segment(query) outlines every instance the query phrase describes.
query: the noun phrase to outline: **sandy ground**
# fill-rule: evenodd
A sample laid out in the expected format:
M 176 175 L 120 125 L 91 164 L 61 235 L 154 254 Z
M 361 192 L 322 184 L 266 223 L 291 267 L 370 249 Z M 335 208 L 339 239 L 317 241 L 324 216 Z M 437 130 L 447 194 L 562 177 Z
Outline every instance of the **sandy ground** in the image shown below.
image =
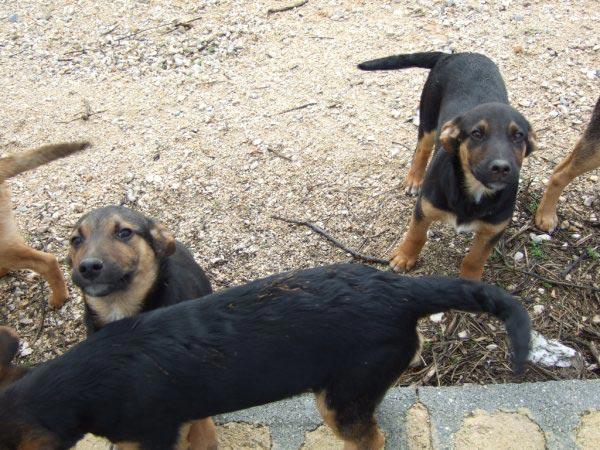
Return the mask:
M 403 183 L 416 141 L 417 129 L 414 120 L 426 71 L 418 69 L 368 74 L 354 68 L 358 61 L 396 53 L 428 50 L 479 51 L 497 61 L 507 84 L 511 101 L 538 130 L 540 151 L 529 158 L 522 172 L 524 191 L 507 237 L 531 223 L 531 214 L 553 167 L 580 137 L 600 90 L 600 12 L 595 1 L 381 1 L 312 0 L 297 10 L 268 15 L 265 10 L 284 1 L 125 1 L 90 2 L 18 0 L 0 4 L 0 77 L 3 82 L 0 123 L 0 151 L 9 152 L 68 139 L 91 139 L 95 148 L 10 181 L 18 221 L 29 242 L 65 258 L 70 228 L 85 210 L 119 202 L 156 217 L 189 246 L 218 289 L 280 271 L 348 260 L 348 256 L 305 228 L 297 228 L 269 218 L 274 213 L 317 222 L 350 246 L 386 258 L 406 228 L 415 200 L 403 194 Z M 59 312 L 43 310 L 47 291 L 37 276 L 21 273 L 0 279 L 0 322 L 16 327 L 26 343 L 23 361 L 30 364 L 56 356 L 83 338 L 82 303 L 75 289 L 71 301 Z M 491 265 L 483 277 L 518 291 L 528 299 L 528 309 L 540 304 L 546 312 L 534 316 L 534 324 L 582 351 L 587 359 L 577 373 L 555 371 L 531 372 L 530 379 L 598 376 L 598 367 L 585 344 L 600 337 L 600 326 L 592 321 L 600 300 L 590 292 L 542 284 L 516 272 L 507 274 Z M 423 369 L 405 382 L 441 383 L 488 382 L 510 377 L 503 336 L 490 333 L 497 328 L 482 325 L 473 332 L 482 338 L 467 351 L 459 339 L 442 340 L 443 324 L 427 325 L 431 342 L 451 346 L 443 355 L 459 366 L 468 353 L 471 367 L 488 371 L 490 379 L 483 379 L 474 371 L 437 373 L 438 364 L 426 351 Z M 562 269 L 572 258 L 598 244 L 598 171 L 583 176 L 570 186 L 559 209 L 561 219 L 571 221 L 545 245 L 547 259 L 558 258 Z M 455 274 L 469 241 L 437 226 L 415 273 Z M 598 283 L 598 257 L 590 257 L 570 274 L 580 284 Z M 525 268 L 532 267 L 528 229 L 508 247 L 504 264 L 513 267 L 512 251 L 526 250 Z M 86 108 L 93 113 L 87 121 L 80 118 Z M 456 331 L 470 326 L 462 318 Z

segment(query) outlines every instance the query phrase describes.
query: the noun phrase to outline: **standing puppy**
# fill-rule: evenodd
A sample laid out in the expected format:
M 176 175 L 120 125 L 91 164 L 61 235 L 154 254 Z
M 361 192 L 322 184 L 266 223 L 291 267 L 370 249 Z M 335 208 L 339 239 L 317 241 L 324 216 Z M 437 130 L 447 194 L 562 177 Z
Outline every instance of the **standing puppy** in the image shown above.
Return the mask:
M 0 278 L 13 269 L 31 269 L 44 277 L 50 286 L 52 293 L 48 303 L 55 308 L 61 308 L 68 297 L 68 290 L 55 255 L 36 250 L 27 245 L 17 229 L 13 213 L 13 206 L 10 198 L 11 192 L 5 180 L 26 171 L 31 170 L 56 159 L 62 158 L 86 148 L 89 144 L 85 142 L 76 142 L 42 146 L 36 149 L 14 154 L 0 159 Z
M 212 292 L 209 280 L 186 247 L 175 239 L 163 226 L 137 212 L 121 206 L 107 206 L 88 213 L 78 221 L 71 234 L 69 259 L 72 269 L 72 281 L 81 289 L 85 304 L 85 322 L 89 335 L 111 322 L 143 312 L 172 305 L 187 300 L 201 297 Z M 192 425 L 189 436 L 192 450 L 216 447 L 216 431 L 211 418 L 197 421 Z
M 431 69 L 420 99 L 420 120 L 417 146 L 406 181 L 407 192 L 419 195 L 409 229 L 403 240 L 393 253 L 390 264 L 395 271 L 408 271 L 413 267 L 426 240 L 428 227 L 436 220 L 450 222 L 459 231 L 475 231 L 475 238 L 468 255 L 464 258 L 460 268 L 460 276 L 479 281 L 488 256 L 509 223 L 514 209 L 518 187 L 519 173 L 523 159 L 536 148 L 535 136 L 528 121 L 517 111 L 509 105 L 505 86 L 497 66 L 486 56 L 475 53 L 446 54 L 441 52 L 431 52 L 391 56 L 362 63 L 358 67 L 363 70 L 388 70 L 415 67 Z M 431 153 L 435 149 L 432 163 L 427 166 Z
M 552 231 L 558 225 L 558 218 L 556 212 L 556 206 L 561 193 L 568 184 L 576 177 L 586 172 L 594 169 L 600 167 L 600 96 L 596 104 L 590 121 L 582 137 L 576 144 L 572 152 L 559 164 L 555 168 L 548 186 L 537 211 L 535 220 L 538 228 L 545 231 Z

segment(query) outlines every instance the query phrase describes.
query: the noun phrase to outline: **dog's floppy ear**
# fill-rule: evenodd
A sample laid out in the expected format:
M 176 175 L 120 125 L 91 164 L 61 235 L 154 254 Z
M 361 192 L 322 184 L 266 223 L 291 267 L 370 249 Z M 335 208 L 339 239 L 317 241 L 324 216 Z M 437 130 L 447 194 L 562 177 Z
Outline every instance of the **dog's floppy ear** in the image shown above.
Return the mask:
M 526 143 L 526 147 L 525 156 L 529 156 L 533 151 L 538 151 L 537 136 L 535 132 L 531 127 L 530 125 L 528 128 L 528 134 Z
M 460 118 L 455 119 L 447 122 L 443 125 L 441 130 L 439 139 L 441 144 L 446 151 L 450 153 L 457 153 L 459 144 L 460 143 L 459 138 L 461 132 L 460 127 Z
M 152 237 L 152 246 L 156 254 L 161 258 L 165 258 L 170 256 L 174 253 L 176 249 L 176 245 L 174 236 L 162 225 L 158 223 L 152 222 L 150 229 L 150 233 Z

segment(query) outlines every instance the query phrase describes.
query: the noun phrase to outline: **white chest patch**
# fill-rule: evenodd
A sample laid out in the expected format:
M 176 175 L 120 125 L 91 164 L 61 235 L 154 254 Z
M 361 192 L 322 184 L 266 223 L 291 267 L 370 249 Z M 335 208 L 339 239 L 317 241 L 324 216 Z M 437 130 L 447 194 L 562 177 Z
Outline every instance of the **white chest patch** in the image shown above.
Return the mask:
M 458 225 L 456 221 L 456 216 L 447 216 L 446 222 L 454 228 L 457 233 L 465 233 L 476 232 L 479 228 L 476 222 L 465 223 Z

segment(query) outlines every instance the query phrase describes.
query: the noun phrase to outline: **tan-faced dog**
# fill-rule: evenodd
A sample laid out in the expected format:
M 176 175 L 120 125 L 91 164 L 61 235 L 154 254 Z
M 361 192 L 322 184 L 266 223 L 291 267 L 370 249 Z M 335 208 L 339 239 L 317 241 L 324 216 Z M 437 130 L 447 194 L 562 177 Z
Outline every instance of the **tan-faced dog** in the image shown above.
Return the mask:
M 480 280 L 486 260 L 509 223 L 513 213 L 518 189 L 519 173 L 524 158 L 536 148 L 535 135 L 526 119 L 508 103 L 507 91 L 497 66 L 486 56 L 475 53 L 444 54 L 439 51 L 392 56 L 362 63 L 358 67 L 363 70 L 385 70 L 418 67 L 431 69 L 421 96 L 418 141 L 412 164 L 406 179 L 407 191 L 419 195 L 407 234 L 392 254 L 390 265 L 394 270 L 407 271 L 413 267 L 426 241 L 428 228 L 434 221 L 447 221 L 458 231 L 475 231 L 475 239 L 460 268 L 460 276 L 469 279 Z M 427 164 L 435 147 L 435 151 L 431 164 Z
M 559 197 L 566 186 L 575 178 L 584 173 L 600 167 L 600 96 L 597 101 L 590 121 L 583 135 L 579 140 L 570 154 L 560 163 L 555 168 L 548 186 L 537 211 L 535 219 L 537 227 L 545 231 L 553 231 L 556 227 L 558 223 L 558 218 L 556 212 L 556 207 Z
M 140 313 L 176 304 L 186 300 L 199 298 L 212 292 L 209 280 L 186 247 L 175 239 L 165 227 L 144 215 L 122 206 L 109 206 L 91 211 L 79 220 L 72 231 L 70 242 L 69 262 L 72 268 L 72 281 L 81 289 L 85 304 L 85 321 L 89 335 L 114 321 Z M 215 427 L 210 417 L 192 423 L 189 432 L 191 450 L 214 449 L 217 444 Z
M 55 308 L 60 308 L 68 297 L 68 290 L 59 267 L 56 257 L 50 254 L 36 250 L 27 245 L 18 230 L 14 218 L 9 186 L 4 181 L 23 172 L 79 151 L 90 145 L 85 142 L 78 142 L 43 146 L 36 149 L 11 155 L 0 159 L 0 277 L 15 269 L 30 269 L 42 275 L 49 284 L 52 291 L 49 301 L 50 305 Z

